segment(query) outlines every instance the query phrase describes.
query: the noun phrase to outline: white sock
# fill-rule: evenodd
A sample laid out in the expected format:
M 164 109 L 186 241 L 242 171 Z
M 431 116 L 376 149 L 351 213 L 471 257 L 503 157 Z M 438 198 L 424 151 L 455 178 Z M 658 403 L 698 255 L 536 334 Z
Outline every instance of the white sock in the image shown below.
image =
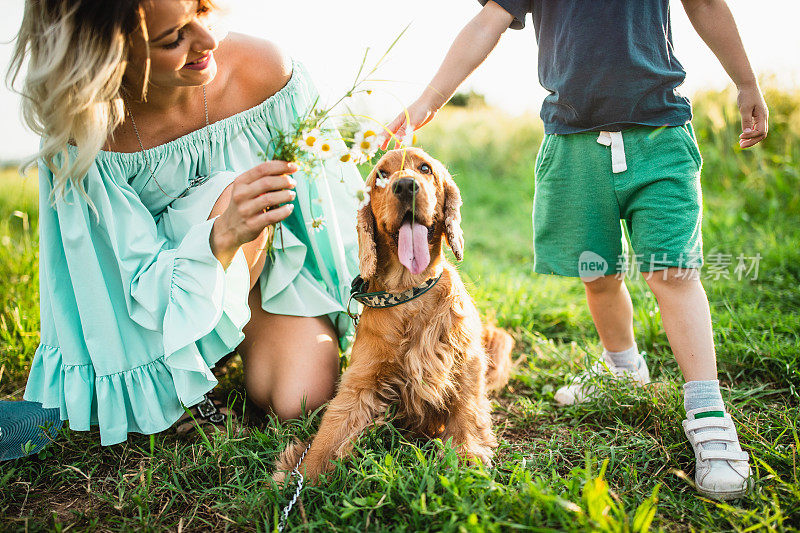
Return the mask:
M 684 384 L 684 407 L 687 412 L 696 409 L 706 408 L 713 409 L 720 412 L 720 416 L 724 415 L 725 411 L 724 403 L 722 399 L 718 380 L 697 380 L 695 381 L 689 381 Z M 726 450 L 726 445 L 722 442 L 714 442 L 704 445 L 708 450 Z M 713 431 L 713 429 L 708 429 L 704 431 Z M 698 433 L 703 432 L 698 429 Z
M 684 407 L 687 412 L 695 409 L 706 408 L 715 408 L 719 411 L 725 412 L 725 407 L 722 399 L 718 380 L 697 380 L 695 381 L 689 381 L 684 384 Z
M 638 368 L 639 360 L 641 356 L 635 343 L 631 348 L 618 352 L 612 352 L 604 349 L 603 354 L 603 358 L 612 366 L 616 368 L 624 368 L 634 370 Z

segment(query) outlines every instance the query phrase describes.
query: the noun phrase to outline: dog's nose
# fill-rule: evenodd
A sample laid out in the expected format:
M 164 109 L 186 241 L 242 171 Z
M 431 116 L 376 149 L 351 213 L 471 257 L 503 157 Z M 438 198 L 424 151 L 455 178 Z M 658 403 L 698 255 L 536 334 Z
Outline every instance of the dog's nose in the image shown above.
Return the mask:
M 419 189 L 419 185 L 414 178 L 404 177 L 406 178 L 401 178 L 394 182 L 392 186 L 392 190 L 395 195 L 402 199 L 409 199 L 417 193 Z

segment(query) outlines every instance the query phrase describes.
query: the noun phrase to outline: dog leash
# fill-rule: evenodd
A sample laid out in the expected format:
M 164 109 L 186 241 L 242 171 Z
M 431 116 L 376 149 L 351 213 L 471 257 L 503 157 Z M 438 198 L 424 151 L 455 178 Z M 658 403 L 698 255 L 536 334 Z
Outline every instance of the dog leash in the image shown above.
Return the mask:
M 304 476 L 300 473 L 299 468 L 311 446 L 309 443 L 299 459 L 297 464 L 287 478 L 287 483 L 295 474 L 298 478 L 297 486 L 293 496 L 282 511 L 277 530 L 280 533 L 284 530 L 289 513 L 295 504 L 302 490 L 304 483 Z
M 368 282 L 359 275 L 352 281 L 350 299 L 347 306 L 347 313 L 353 321 L 354 326 L 358 326 L 359 314 L 350 312 L 350 305 L 353 299 L 369 308 L 390 308 L 410 301 L 419 297 L 431 289 L 439 281 L 445 271 L 443 269 L 439 276 L 428 279 L 420 285 L 399 293 L 391 293 L 384 291 L 367 292 L 368 288 Z

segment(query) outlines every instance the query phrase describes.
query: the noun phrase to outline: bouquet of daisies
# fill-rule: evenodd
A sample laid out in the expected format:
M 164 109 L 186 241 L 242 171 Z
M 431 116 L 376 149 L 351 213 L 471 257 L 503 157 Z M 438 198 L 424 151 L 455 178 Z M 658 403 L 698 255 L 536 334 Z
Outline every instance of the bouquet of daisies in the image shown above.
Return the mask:
M 406 30 L 402 31 L 371 70 L 367 71 L 366 66 L 369 50 L 365 52 L 354 82 L 348 91 L 331 106 L 322 107 L 317 99 L 301 119 L 297 121 L 289 131 L 280 132 L 271 139 L 274 149 L 271 159 L 297 163 L 306 171 L 307 175 L 324 178 L 325 174 L 316 170 L 321 169 L 325 162 L 332 159 L 359 164 L 371 163 L 387 135 L 391 135 L 379 121 L 367 116 L 348 113 L 334 115 L 333 111 L 346 100 L 360 94 L 371 94 L 373 90 L 367 87 L 373 81 L 372 77 Z M 354 192 L 361 208 L 368 203 L 370 188 L 365 186 Z M 316 217 L 309 224 L 311 232 L 322 229 L 326 222 L 323 217 Z M 408 131 L 402 140 L 397 138 L 396 143 L 407 146 L 413 144 L 413 131 Z M 337 125 L 347 121 L 351 135 L 342 135 Z M 268 240 L 267 249 L 271 251 L 274 237 L 274 228 Z M 277 231 L 282 233 L 282 227 L 279 222 Z M 267 154 L 262 154 L 263 159 L 267 160 Z M 385 183 L 376 185 L 385 187 Z

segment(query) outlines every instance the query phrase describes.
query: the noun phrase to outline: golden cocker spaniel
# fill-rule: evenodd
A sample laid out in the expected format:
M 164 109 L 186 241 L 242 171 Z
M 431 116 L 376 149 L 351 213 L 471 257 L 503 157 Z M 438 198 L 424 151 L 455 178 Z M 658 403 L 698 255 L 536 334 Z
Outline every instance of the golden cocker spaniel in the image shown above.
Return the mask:
M 459 262 L 463 256 L 464 239 L 460 224 L 461 194 L 445 167 L 421 149 L 411 148 L 386 152 L 366 180 L 371 189 L 371 201 L 358 212 L 360 273 L 370 292 L 403 293 L 439 277 L 438 281 L 419 297 L 392 307 L 365 307 L 359 321 L 349 366 L 344 373 L 336 395 L 327 408 L 318 430 L 299 470 L 312 480 L 333 467 L 331 460 L 348 454 L 356 437 L 370 424 L 382 421 L 389 405 L 396 405 L 393 423 L 416 436 L 450 438 L 460 455 L 489 463 L 498 442 L 493 433 L 488 392 L 501 389 L 509 379 L 513 341 L 509 334 L 490 325 L 484 325 L 456 270 L 447 260 L 442 247 L 446 240 Z M 275 478 L 280 481 L 294 468 L 307 445 L 299 442 L 291 445 L 279 457 Z

